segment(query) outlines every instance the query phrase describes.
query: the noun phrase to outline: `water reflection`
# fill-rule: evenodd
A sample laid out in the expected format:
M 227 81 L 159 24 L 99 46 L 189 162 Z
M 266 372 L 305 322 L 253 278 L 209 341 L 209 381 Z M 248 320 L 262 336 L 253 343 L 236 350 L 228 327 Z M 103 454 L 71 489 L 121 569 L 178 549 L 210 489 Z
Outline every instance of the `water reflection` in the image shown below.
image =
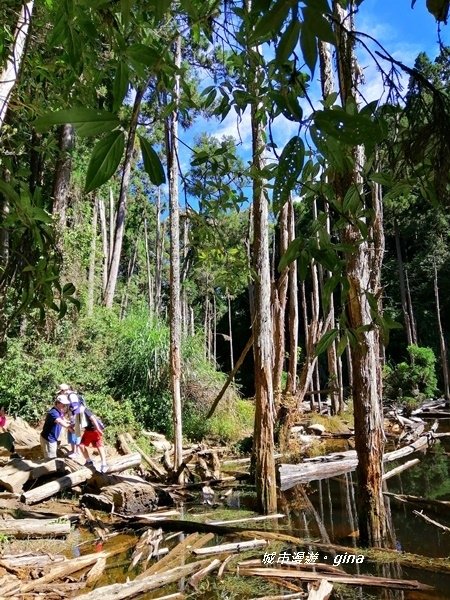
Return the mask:
M 348 473 L 338 477 L 312 482 L 306 486 L 296 486 L 282 494 L 281 509 L 288 515 L 294 535 L 343 545 L 347 547 L 356 547 L 358 538 L 355 493 L 355 473 Z M 393 495 L 385 496 L 387 528 L 393 547 L 401 551 L 431 557 L 450 557 L 450 534 L 414 515 L 413 509 L 421 509 L 415 504 L 402 502 Z M 432 500 L 450 500 L 450 466 L 449 461 L 450 441 L 436 443 L 426 454 L 419 454 L 420 463 L 385 482 L 384 489 L 391 494 L 411 495 Z M 431 573 L 427 570 L 402 568 L 398 563 L 370 564 L 366 560 L 365 564 L 344 565 L 347 571 L 359 572 L 397 579 L 415 579 L 436 587 L 434 592 L 414 592 L 388 589 L 382 590 L 353 590 L 347 598 L 381 598 L 389 600 L 450 600 L 450 575 Z M 432 503 L 424 507 L 424 513 L 450 528 L 450 506 L 446 512 Z M 396 464 L 390 463 L 388 469 L 394 468 Z

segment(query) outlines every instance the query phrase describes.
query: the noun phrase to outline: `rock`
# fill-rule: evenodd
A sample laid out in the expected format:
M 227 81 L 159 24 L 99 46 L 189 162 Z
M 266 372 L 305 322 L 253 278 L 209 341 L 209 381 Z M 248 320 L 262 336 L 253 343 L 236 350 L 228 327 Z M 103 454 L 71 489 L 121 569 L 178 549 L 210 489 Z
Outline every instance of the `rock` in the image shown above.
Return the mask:
M 313 424 L 310 424 L 307 429 L 317 435 L 321 435 L 325 432 L 325 428 L 323 425 L 319 424 Z

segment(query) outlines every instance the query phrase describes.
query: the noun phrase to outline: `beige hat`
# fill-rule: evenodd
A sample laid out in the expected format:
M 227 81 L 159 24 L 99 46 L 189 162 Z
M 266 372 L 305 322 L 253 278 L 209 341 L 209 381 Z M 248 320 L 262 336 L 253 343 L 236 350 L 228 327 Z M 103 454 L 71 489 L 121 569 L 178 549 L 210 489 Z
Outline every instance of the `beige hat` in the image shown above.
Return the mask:
M 62 395 L 58 395 L 55 401 L 65 405 L 69 405 L 70 403 L 69 399 L 68 399 L 67 395 L 63 394 Z
M 71 389 L 70 385 L 66 383 L 63 383 L 59 385 L 59 390 L 63 392 L 69 391 Z

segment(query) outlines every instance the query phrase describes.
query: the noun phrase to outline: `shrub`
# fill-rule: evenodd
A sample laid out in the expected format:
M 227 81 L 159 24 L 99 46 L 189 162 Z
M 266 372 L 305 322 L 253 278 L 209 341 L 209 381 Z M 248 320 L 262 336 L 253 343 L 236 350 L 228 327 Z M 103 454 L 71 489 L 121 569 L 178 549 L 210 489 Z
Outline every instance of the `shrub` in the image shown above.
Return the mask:
M 393 400 L 398 400 L 403 404 L 411 408 L 414 404 L 418 404 L 421 399 L 432 396 L 436 392 L 437 380 L 435 369 L 436 358 L 432 349 L 425 347 L 419 347 L 415 345 L 410 345 L 407 349 L 409 354 L 410 362 L 403 362 L 393 366 L 389 365 L 385 367 L 384 374 L 385 396 Z M 416 402 L 410 402 L 415 398 Z

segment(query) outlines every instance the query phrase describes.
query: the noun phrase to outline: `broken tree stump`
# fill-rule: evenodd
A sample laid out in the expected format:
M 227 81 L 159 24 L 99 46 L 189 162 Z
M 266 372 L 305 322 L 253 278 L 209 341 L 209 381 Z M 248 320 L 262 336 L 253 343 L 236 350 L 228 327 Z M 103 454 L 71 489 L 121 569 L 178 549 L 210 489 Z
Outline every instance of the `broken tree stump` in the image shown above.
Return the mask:
M 158 498 L 155 489 L 150 483 L 143 481 L 137 481 L 133 479 L 130 481 L 124 481 L 107 486 L 101 488 L 100 494 L 84 494 L 81 498 L 82 505 L 109 512 L 117 512 L 125 514 L 132 515 L 148 512 L 156 509 L 158 502 Z

